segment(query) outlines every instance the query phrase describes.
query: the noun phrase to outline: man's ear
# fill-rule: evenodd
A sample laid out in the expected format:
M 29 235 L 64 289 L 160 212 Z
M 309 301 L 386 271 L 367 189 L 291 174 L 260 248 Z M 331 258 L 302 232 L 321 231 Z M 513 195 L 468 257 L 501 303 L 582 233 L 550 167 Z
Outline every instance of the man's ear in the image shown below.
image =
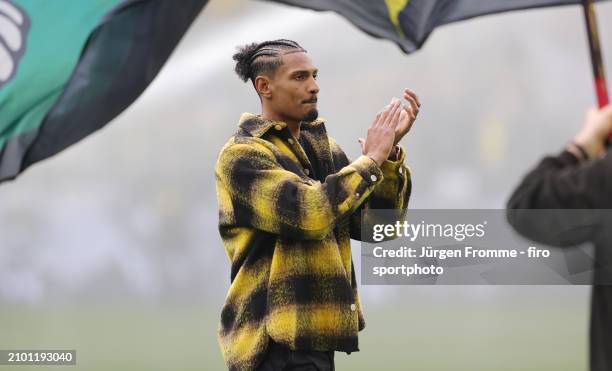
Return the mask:
M 270 98 L 272 93 L 271 90 L 271 82 L 269 78 L 264 75 L 260 75 L 256 77 L 255 82 L 255 86 L 256 90 L 261 97 L 264 98 Z

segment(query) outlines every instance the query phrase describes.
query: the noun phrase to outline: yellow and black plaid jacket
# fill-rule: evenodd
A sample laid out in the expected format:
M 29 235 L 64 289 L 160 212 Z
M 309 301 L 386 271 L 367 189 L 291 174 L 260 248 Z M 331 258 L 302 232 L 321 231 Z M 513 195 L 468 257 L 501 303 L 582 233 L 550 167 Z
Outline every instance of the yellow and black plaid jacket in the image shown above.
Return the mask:
M 231 283 L 221 315 L 219 338 L 223 355 L 230 370 L 253 370 L 263 358 L 270 338 L 293 349 L 326 351 L 333 350 L 350 352 L 358 350 L 358 333 L 365 325 L 361 310 L 351 253 L 350 238 L 361 240 L 361 209 L 401 209 L 401 216 L 405 215 L 411 189 L 410 170 L 403 165 L 404 149 L 400 147 L 397 161 L 385 161 L 380 168 L 372 159 L 363 155 L 351 162 L 335 141 L 327 135 L 323 119 L 301 124 L 300 141 L 295 139 L 284 122 L 266 120 L 247 112 L 240 117 L 239 129 L 221 149 L 215 169 L 219 207 L 219 230 L 231 264 Z

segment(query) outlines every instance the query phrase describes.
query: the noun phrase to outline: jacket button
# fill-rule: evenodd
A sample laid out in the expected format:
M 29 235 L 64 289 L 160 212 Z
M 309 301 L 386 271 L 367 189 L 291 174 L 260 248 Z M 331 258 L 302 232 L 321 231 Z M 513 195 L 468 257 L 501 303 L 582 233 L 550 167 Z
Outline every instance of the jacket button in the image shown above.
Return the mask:
M 354 197 L 355 195 L 355 198 L 359 198 L 360 197 L 360 193 L 356 192 L 358 193 L 355 193 Z
M 309 175 L 310 171 L 309 173 L 309 169 L 305 168 L 304 171 L 306 175 Z
M 289 138 L 288 141 L 291 145 L 292 144 L 294 143 L 294 140 L 291 138 Z
M 372 174 L 370 178 L 373 182 L 376 182 L 378 178 L 377 177 L 376 175 Z
M 355 304 L 351 304 L 350 307 L 351 311 L 354 311 L 352 312 L 356 311 L 356 306 Z
M 279 124 L 276 124 L 274 127 L 275 129 L 279 131 L 282 130 L 283 127 Z

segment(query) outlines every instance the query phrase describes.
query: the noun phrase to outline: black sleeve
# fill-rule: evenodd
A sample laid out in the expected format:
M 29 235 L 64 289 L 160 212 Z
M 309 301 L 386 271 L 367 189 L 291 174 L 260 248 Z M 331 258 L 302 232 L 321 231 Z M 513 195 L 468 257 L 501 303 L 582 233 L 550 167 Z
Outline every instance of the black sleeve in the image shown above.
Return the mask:
M 507 204 L 507 219 L 517 232 L 530 239 L 552 245 L 567 246 L 589 241 L 597 235 L 606 213 L 594 209 L 612 209 L 612 155 L 609 150 L 604 157 L 595 160 L 580 162 L 572 153 L 565 151 L 555 157 L 545 157 L 537 167 L 528 173 L 513 193 Z M 540 211 L 527 210 L 529 209 L 544 209 Z

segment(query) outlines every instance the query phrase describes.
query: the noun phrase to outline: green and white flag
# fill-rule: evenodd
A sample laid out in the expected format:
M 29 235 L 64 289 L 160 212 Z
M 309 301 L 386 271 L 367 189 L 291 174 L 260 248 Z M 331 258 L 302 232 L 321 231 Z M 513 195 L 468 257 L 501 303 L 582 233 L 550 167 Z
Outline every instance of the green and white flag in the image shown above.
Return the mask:
M 209 0 L 0 0 L 0 181 L 14 178 L 27 167 L 58 152 L 104 126 L 132 103 L 154 78 L 186 31 Z

